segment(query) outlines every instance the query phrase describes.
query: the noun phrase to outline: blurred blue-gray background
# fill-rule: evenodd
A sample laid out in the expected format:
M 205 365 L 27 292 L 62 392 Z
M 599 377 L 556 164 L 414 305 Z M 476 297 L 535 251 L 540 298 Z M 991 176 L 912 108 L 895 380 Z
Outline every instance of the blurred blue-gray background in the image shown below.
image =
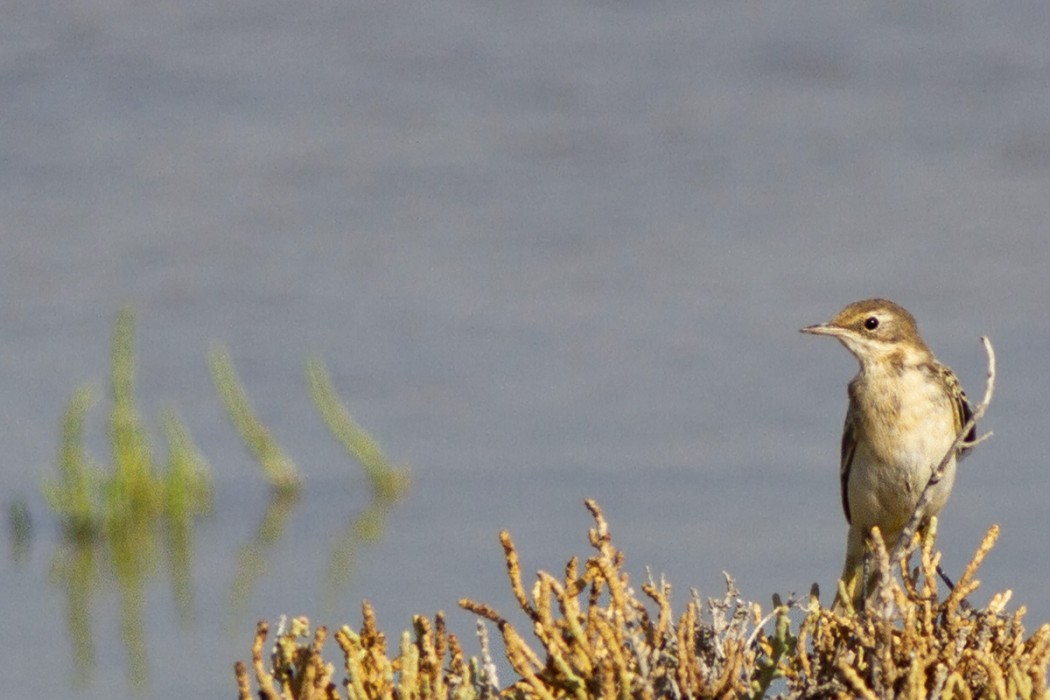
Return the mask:
M 1042 3 L 688 2 L 203 2 L 44 1 L 8 3 L 0 32 L 0 485 L 6 503 L 27 503 L 35 527 L 28 553 L 0 561 L 0 647 L 5 650 L 4 694 L 13 697 L 230 697 L 233 660 L 247 658 L 256 619 L 303 613 L 329 625 L 360 624 L 359 600 L 369 598 L 393 640 L 414 614 L 444 609 L 471 654 L 473 619 L 455 604 L 464 595 L 512 610 L 496 532 L 511 530 L 528 574 L 586 552 L 584 497 L 600 501 L 637 582 L 647 567 L 668 574 L 681 604 L 691 586 L 716 596 L 726 569 L 751 600 L 830 585 L 840 567 L 845 531 L 838 495 L 838 439 L 853 360 L 841 347 L 797 333 L 857 298 L 885 295 L 913 311 L 929 343 L 975 396 L 983 391 L 985 360 L 978 337 L 990 334 L 1000 355 L 998 393 L 985 424 L 996 435 L 964 463 L 941 524 L 946 569 L 958 573 L 990 523 L 1003 525 L 976 599 L 1010 586 L 1032 629 L 1049 618 L 1046 438 L 1050 367 L 1050 6 Z M 164 574 L 151 579 L 143 603 L 148 679 L 133 688 L 115 588 L 94 591 L 90 619 L 94 657 L 89 678 L 75 668 L 67 597 L 50 564 L 62 540 L 38 487 L 54 466 L 61 412 L 74 387 L 91 380 L 104 393 L 112 322 L 125 301 L 138 309 L 139 396 L 146 417 L 175 405 L 215 472 L 215 508 L 195 529 L 192 620 L 179 616 Z M 333 605 L 323 606 L 331 547 L 367 504 L 367 482 L 325 430 L 309 399 L 302 364 L 309 355 L 323 357 L 354 414 L 393 458 L 413 466 L 414 488 L 388 515 L 380 538 L 359 548 Z M 305 474 L 305 490 L 247 599 L 230 604 L 238 557 L 261 523 L 269 492 L 221 410 L 204 357 L 215 341 L 227 345 L 258 412 Z M 98 460 L 106 457 L 102 406 L 89 426 Z

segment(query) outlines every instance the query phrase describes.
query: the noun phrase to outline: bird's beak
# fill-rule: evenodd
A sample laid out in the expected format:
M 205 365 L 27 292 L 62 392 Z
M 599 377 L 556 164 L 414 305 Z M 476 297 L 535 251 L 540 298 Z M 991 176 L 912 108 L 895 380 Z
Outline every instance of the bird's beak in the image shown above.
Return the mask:
M 801 328 L 800 332 L 811 334 L 836 336 L 840 335 L 840 329 L 836 327 L 826 324 L 818 324 Z

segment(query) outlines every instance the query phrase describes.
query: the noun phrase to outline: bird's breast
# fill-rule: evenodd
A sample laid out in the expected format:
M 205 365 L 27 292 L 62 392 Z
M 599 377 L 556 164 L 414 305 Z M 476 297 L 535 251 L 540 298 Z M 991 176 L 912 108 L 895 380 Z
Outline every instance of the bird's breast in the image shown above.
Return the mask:
M 872 377 L 858 376 L 850 386 L 851 411 L 856 419 L 860 440 L 867 442 L 873 457 L 885 462 L 919 467 L 925 465 L 928 470 L 943 457 L 955 439 L 955 416 L 947 389 L 934 373 L 920 368 L 908 368 L 901 372 Z
M 944 386 L 928 373 L 919 368 L 884 377 L 858 376 L 850 386 L 850 410 L 857 434 L 857 444 L 847 486 L 851 512 L 860 523 L 867 525 L 880 524 L 884 529 L 902 525 L 925 485 L 934 467 L 944 456 L 955 439 L 954 413 Z M 954 478 L 954 462 L 936 491 L 930 513 L 937 513 L 946 500 Z

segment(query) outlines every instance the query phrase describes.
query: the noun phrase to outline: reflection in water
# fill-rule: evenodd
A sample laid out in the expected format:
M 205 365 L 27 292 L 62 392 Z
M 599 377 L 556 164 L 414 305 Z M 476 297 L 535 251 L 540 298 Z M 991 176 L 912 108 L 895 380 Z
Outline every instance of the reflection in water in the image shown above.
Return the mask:
M 408 489 L 411 480 L 409 468 L 402 466 L 393 466 L 376 441 L 355 422 L 336 393 L 327 370 L 320 360 L 312 359 L 306 363 L 307 379 L 313 401 L 330 432 L 359 463 L 368 477 L 372 492 L 372 501 L 365 511 L 351 520 L 341 537 L 336 542 L 329 557 L 322 608 L 326 615 L 336 610 L 336 604 L 350 581 L 357 550 L 360 545 L 377 541 L 382 533 L 387 513 Z
M 210 510 L 211 490 L 208 465 L 194 445 L 178 414 L 170 409 L 161 417 L 167 440 L 167 463 L 159 466 L 135 401 L 134 314 L 128 306 L 120 311 L 114 328 L 111 358 L 111 406 L 108 419 L 111 461 L 107 468 L 100 468 L 87 454 L 84 445 L 84 419 L 93 399 L 89 388 L 75 390 L 63 417 L 57 476 L 44 482 L 44 494 L 62 524 L 63 541 L 52 560 L 51 581 L 66 591 L 68 627 L 74 648 L 75 684 L 87 683 L 95 660 L 91 626 L 91 605 L 95 592 L 115 582 L 120 596 L 120 627 L 129 662 L 128 676 L 134 688 L 143 689 L 148 679 L 144 621 L 145 586 L 158 569 L 159 550 L 168 563 L 180 621 L 193 619 L 192 573 L 192 521 Z
M 237 565 L 230 592 L 230 612 L 233 620 L 240 620 L 246 613 L 250 595 L 257 582 L 265 572 L 265 563 L 269 552 L 279 541 L 286 525 L 299 499 L 299 489 L 275 489 L 257 530 L 252 540 L 241 548 L 237 558 Z
M 63 589 L 66 595 L 66 617 L 69 636 L 73 646 L 74 670 L 73 677 L 75 685 L 83 685 L 89 680 L 95 657 L 91 627 L 91 600 L 96 587 L 96 548 L 93 542 L 68 538 L 58 549 L 52 559 L 49 579 L 53 584 Z
M 247 613 L 252 592 L 267 570 L 267 563 L 299 501 L 299 491 L 275 490 L 252 539 L 240 548 L 230 591 L 229 606 L 231 623 L 241 621 Z M 373 492 L 372 500 L 365 510 L 349 519 L 344 530 L 335 541 L 328 555 L 322 600 L 322 611 L 327 615 L 334 612 L 351 579 L 357 554 L 361 547 L 378 541 L 382 534 L 387 516 L 395 502 L 392 498 Z
M 307 379 L 313 401 L 330 432 L 365 471 L 371 490 L 371 501 L 365 511 L 351 518 L 329 554 L 323 597 L 323 610 L 332 611 L 351 578 L 358 548 L 380 539 L 388 512 L 406 491 L 411 481 L 408 467 L 392 465 L 374 439 L 354 421 L 335 391 L 326 368 L 319 360 L 313 359 L 306 363 Z M 298 489 L 287 487 L 291 483 L 298 484 L 297 470 L 295 479 L 281 478 L 271 481 L 274 487 L 270 502 L 254 538 L 241 549 L 231 591 L 231 612 L 236 620 L 245 614 L 251 592 L 265 571 L 266 557 L 279 540 L 298 499 Z M 264 474 L 288 474 L 284 470 L 293 464 L 283 453 L 249 408 L 246 395 L 237 381 L 228 353 L 220 350 L 212 353 L 213 377 L 228 387 L 223 391 L 231 418 L 251 452 L 262 462 L 264 457 L 280 456 L 277 469 L 263 465 Z
M 148 677 L 148 660 L 146 654 L 145 634 L 143 615 L 146 583 L 157 570 L 157 530 L 148 522 L 140 522 L 110 538 L 110 551 L 112 558 L 108 568 L 116 578 L 120 595 L 120 623 L 121 635 L 128 654 L 129 676 L 133 686 L 140 689 L 145 687 Z
M 63 418 L 57 475 L 44 483 L 45 498 L 62 523 L 63 541 L 51 560 L 50 580 L 66 593 L 68 632 L 73 645 L 75 685 L 89 683 L 96 657 L 92 631 L 92 606 L 99 591 L 114 587 L 119 593 L 120 626 L 128 660 L 128 678 L 135 690 L 145 690 L 149 675 L 144 614 L 147 585 L 160 569 L 167 570 L 180 626 L 192 625 L 195 615 L 192 568 L 195 521 L 211 510 L 210 469 L 175 411 L 164 411 L 161 420 L 167 444 L 167 463 L 158 464 L 135 400 L 134 321 L 129 307 L 119 313 L 113 337 L 109 430 L 111 463 L 103 468 L 90 459 L 84 446 L 84 419 L 92 403 L 92 392 L 84 387 L 74 392 Z M 253 540 L 241 548 L 231 586 L 230 611 L 240 617 L 255 585 L 265 571 L 267 557 L 279 541 L 299 499 L 300 474 L 251 409 L 227 353 L 219 349 L 210 354 L 213 379 L 231 421 L 273 488 L 271 498 Z M 350 577 L 358 547 L 380 538 L 388 511 L 410 484 L 408 469 L 391 465 L 373 438 L 354 422 L 336 395 L 323 364 L 312 360 L 306 368 L 312 397 L 329 429 L 365 470 L 372 496 L 370 505 L 350 523 L 331 551 L 325 580 L 326 598 L 332 601 Z M 14 503 L 9 512 L 10 537 L 15 555 L 24 550 L 29 537 L 28 515 Z
M 193 557 L 193 521 L 167 521 L 163 527 L 145 520 L 98 537 L 67 535 L 52 557 L 50 581 L 64 591 L 66 599 L 66 620 L 74 658 L 73 681 L 76 686 L 89 685 L 96 658 L 92 625 L 92 607 L 99 593 L 112 589 L 114 582 L 119 593 L 120 628 L 128 660 L 128 680 L 140 692 L 148 686 L 149 673 L 144 603 L 149 582 L 162 567 L 167 569 L 180 626 L 191 626 L 195 617 L 192 569 Z M 275 489 L 252 540 L 240 549 L 229 597 L 230 620 L 240 620 L 246 612 L 252 591 L 265 572 L 270 554 L 280 539 L 299 501 L 299 490 Z M 323 609 L 332 611 L 349 582 L 359 547 L 376 542 L 383 532 L 385 519 L 396 500 L 375 492 L 369 507 L 351 520 L 330 551 L 324 582 Z
M 394 499 L 374 492 L 372 502 L 364 512 L 350 520 L 346 528 L 332 548 L 329 558 L 325 578 L 325 586 L 322 597 L 322 612 L 325 617 L 331 617 L 339 608 L 352 576 L 354 563 L 359 547 L 377 542 L 382 534 L 386 517 L 394 503 Z
M 189 625 L 194 617 L 192 586 L 192 530 L 169 520 L 165 528 L 147 521 L 129 522 L 127 527 L 107 531 L 105 536 L 87 537 L 67 534 L 52 558 L 49 579 L 66 593 L 67 624 L 73 647 L 75 684 L 83 685 L 89 682 L 95 661 L 91 607 L 98 592 L 112 589 L 114 582 L 119 593 L 120 630 L 128 658 L 128 677 L 133 687 L 143 690 L 148 682 L 148 664 L 144 618 L 144 603 L 148 583 L 159 570 L 158 559 L 167 561 L 180 624 Z
M 24 499 L 15 499 L 8 504 L 8 535 L 10 550 L 10 558 L 16 565 L 25 562 L 28 556 L 32 535 L 32 522 L 29 510 Z

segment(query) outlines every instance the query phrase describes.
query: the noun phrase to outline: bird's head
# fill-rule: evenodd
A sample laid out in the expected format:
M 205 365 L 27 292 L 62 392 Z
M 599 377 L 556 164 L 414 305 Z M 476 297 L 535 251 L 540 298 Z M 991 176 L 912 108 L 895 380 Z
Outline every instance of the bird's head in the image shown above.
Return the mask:
M 844 308 L 828 322 L 802 328 L 801 332 L 835 337 L 855 356 L 863 368 L 881 362 L 907 363 L 929 360 L 932 355 L 919 334 L 915 319 L 907 310 L 891 301 L 883 299 L 870 299 L 852 303 Z

